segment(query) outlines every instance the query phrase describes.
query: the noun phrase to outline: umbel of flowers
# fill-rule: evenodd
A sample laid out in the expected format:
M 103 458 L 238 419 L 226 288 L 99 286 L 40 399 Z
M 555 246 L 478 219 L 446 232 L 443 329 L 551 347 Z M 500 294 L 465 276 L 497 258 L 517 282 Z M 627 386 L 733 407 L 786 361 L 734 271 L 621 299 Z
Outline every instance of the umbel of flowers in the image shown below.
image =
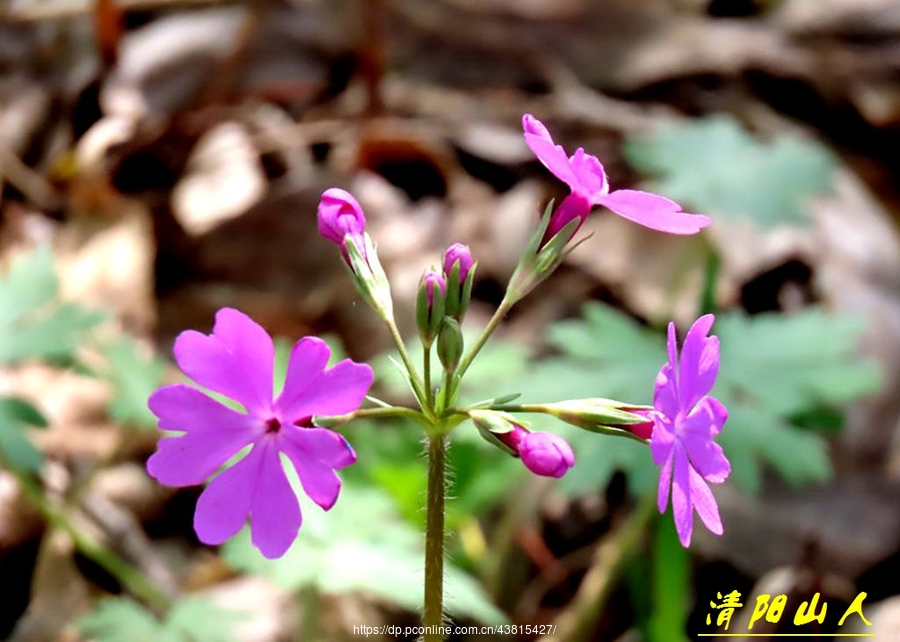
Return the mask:
M 412 417 L 423 428 L 428 445 L 427 520 L 423 625 L 435 632 L 443 622 L 443 570 L 445 455 L 450 433 L 470 423 L 486 440 L 518 459 L 534 474 L 560 478 L 576 463 L 577 453 L 556 433 L 531 431 L 518 415 L 538 412 L 596 433 L 629 438 L 649 445 L 649 454 L 660 469 L 658 508 L 662 514 L 671 500 L 677 532 L 684 547 L 690 544 L 695 511 L 710 532 L 722 534 L 722 524 L 710 484 L 722 483 L 730 474 L 730 464 L 714 440 L 728 418 L 725 407 L 710 395 L 719 369 L 719 342 L 711 333 L 713 315 L 702 316 L 688 329 L 680 352 L 673 323 L 668 326 L 668 358 L 656 378 L 651 407 L 597 397 L 549 403 L 512 405 L 498 397 L 473 407 L 458 406 L 459 381 L 510 308 L 559 267 L 576 232 L 595 207 L 602 207 L 642 226 L 670 234 L 695 234 L 712 222 L 708 217 L 684 212 L 678 204 L 661 196 L 637 190 L 611 190 L 599 159 L 579 148 L 569 156 L 536 117 L 523 117 L 524 140 L 543 165 L 570 188 L 570 194 L 554 209 L 549 206 L 537 223 L 498 308 L 473 345 L 466 349 L 460 327 L 468 306 L 477 265 L 467 246 L 456 242 L 445 250 L 439 267 L 424 271 L 417 296 L 416 324 L 425 355 L 421 369 L 414 364 L 395 323 L 389 282 L 367 230 L 364 212 L 352 194 L 335 187 L 324 192 L 317 212 L 320 234 L 339 248 L 349 274 L 360 295 L 383 321 L 395 344 L 417 406 L 360 408 L 374 379 L 371 367 L 345 359 L 329 367 L 330 348 L 318 337 L 302 337 L 292 348 L 283 390 L 273 391 L 274 344 L 264 329 L 240 311 L 227 308 L 218 311 L 211 335 L 189 330 L 177 337 L 173 353 L 180 368 L 197 386 L 182 383 L 164 386 L 152 394 L 148 403 L 162 430 L 181 433 L 162 440 L 147 465 L 149 473 L 164 485 L 196 486 L 213 477 L 197 501 L 194 523 L 199 540 L 216 546 L 237 533 L 249 521 L 253 544 L 269 559 L 283 555 L 298 535 L 302 520 L 298 501 L 288 482 L 281 455 L 295 468 L 304 492 L 326 512 L 335 504 L 342 486 L 337 471 L 355 462 L 358 454 L 335 428 L 362 417 Z M 203 389 L 223 395 L 241 406 L 238 411 L 209 396 Z M 432 352 L 442 365 L 440 380 L 432 381 Z M 248 452 L 234 464 L 215 474 L 245 448 Z

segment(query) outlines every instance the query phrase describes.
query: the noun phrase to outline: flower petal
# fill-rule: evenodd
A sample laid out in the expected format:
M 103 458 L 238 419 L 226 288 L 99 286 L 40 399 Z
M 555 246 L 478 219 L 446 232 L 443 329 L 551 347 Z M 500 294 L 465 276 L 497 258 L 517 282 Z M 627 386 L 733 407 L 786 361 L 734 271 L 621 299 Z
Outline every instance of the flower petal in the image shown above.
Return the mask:
M 653 460 L 655 465 L 659 465 L 670 458 L 675 441 L 675 436 L 672 421 L 665 415 L 656 411 L 652 417 L 654 423 L 654 427 L 650 437 L 650 447 Z
M 247 456 L 230 468 L 224 471 L 212 481 L 198 498 L 194 519 L 194 528 L 201 542 L 212 545 L 220 544 L 237 533 L 245 523 L 250 512 L 253 496 L 263 460 L 263 450 L 255 446 Z
M 522 121 L 525 140 L 528 146 L 538 159 L 551 173 L 574 189 L 579 185 L 579 181 L 562 146 L 556 145 L 546 127 L 537 119 L 529 114 L 525 114 Z
M 701 408 L 705 407 L 711 418 L 710 427 L 710 434 L 714 437 L 719 434 L 728 418 L 729 414 L 727 408 L 717 399 L 713 397 L 706 397 L 697 404 L 696 408 Z
M 342 436 L 330 430 L 314 428 L 310 429 L 284 430 L 279 434 L 279 447 L 289 458 L 295 467 L 304 490 L 311 499 L 325 510 L 329 510 L 337 500 L 341 486 L 341 480 L 333 469 L 342 468 L 356 461 L 356 455 L 350 446 Z
M 289 359 L 284 387 L 275 404 L 276 408 L 283 413 L 283 408 L 289 408 L 324 371 L 330 357 L 330 349 L 326 342 L 316 337 L 304 337 L 293 346 Z
M 586 153 L 582 148 L 578 148 L 575 153 L 569 160 L 570 167 L 578 182 L 577 190 L 574 186 L 572 191 L 577 191 L 583 194 L 586 198 L 590 199 L 608 193 L 607 179 L 604 168 L 597 157 Z
M 657 376 L 655 383 L 653 404 L 655 409 L 663 414 L 673 420 L 678 416 L 680 408 L 678 396 L 678 390 L 675 378 L 676 371 L 667 363 L 661 369 Z
M 358 409 L 373 381 L 373 373 L 371 367 L 366 364 L 361 364 L 345 359 L 327 370 L 307 386 L 301 395 L 284 406 L 281 410 L 285 422 L 292 423 L 314 415 L 335 416 L 352 412 Z
M 621 216 L 645 227 L 666 233 L 682 235 L 692 235 L 711 224 L 712 220 L 707 216 L 682 212 L 681 206 L 667 198 L 647 192 L 632 190 L 618 190 L 608 194 L 595 196 L 592 204 L 604 206 Z
M 674 457 L 674 453 L 670 452 L 669 457 L 665 460 L 660 472 L 658 491 L 658 509 L 661 515 L 665 512 L 669 498 L 669 491 L 671 484 L 672 470 Z
M 272 397 L 274 350 L 272 340 L 261 326 L 239 311 L 224 307 L 217 313 L 213 333 L 208 336 L 196 331 L 187 331 L 180 334 L 176 341 L 174 351 L 177 363 L 186 374 L 200 385 L 225 395 L 241 403 L 252 414 L 267 414 L 270 410 Z
M 678 373 L 678 351 L 676 331 L 674 322 L 669 322 L 667 329 L 667 347 L 668 363 L 673 374 L 670 378 L 675 379 Z M 677 380 L 675 380 L 676 388 L 677 390 Z
M 685 548 L 690 545 L 693 526 L 693 498 L 691 492 L 690 464 L 685 453 L 680 447 L 676 446 L 673 453 L 674 465 L 674 470 L 672 486 L 672 503 L 674 519 L 680 541 Z
M 223 432 L 244 432 L 256 434 L 260 432 L 255 430 L 260 424 L 251 417 L 233 410 L 197 389 L 187 384 L 172 384 L 160 388 L 152 393 L 148 400 L 148 407 L 159 418 L 159 429 L 170 431 L 182 431 L 192 433 Z
M 682 407 L 687 410 L 693 407 L 699 400 L 710 392 L 715 382 L 719 369 L 720 351 L 718 337 L 707 337 L 715 318 L 713 314 L 707 314 L 696 320 L 688 332 L 682 347 L 680 360 L 679 381 Z
M 155 391 L 148 400 L 149 407 L 159 418 L 160 429 L 187 431 L 186 435 L 163 439 L 159 442 L 157 452 L 150 457 L 147 463 L 148 473 L 162 484 L 178 487 L 200 484 L 229 459 L 262 433 L 262 428 L 249 416 L 233 411 L 194 388 L 183 384 L 174 384 Z
M 301 524 L 302 518 L 297 498 L 286 477 L 275 440 L 267 439 L 257 447 L 261 452 L 261 463 L 253 494 L 250 514 L 252 542 L 267 559 L 280 558 L 290 547 L 296 538 Z
M 175 487 L 182 487 L 200 484 L 216 471 L 224 463 L 248 444 L 252 438 L 248 439 L 246 434 L 233 432 L 208 432 L 204 433 L 191 433 L 178 437 L 161 439 L 158 445 L 158 450 L 147 460 L 147 472 L 162 484 Z
M 334 431 L 323 428 L 298 428 L 294 429 L 286 429 L 279 433 L 279 438 L 287 440 L 291 447 L 299 448 L 303 455 L 332 468 L 341 469 L 356 462 L 357 458 L 353 449 L 342 435 Z
M 691 469 L 689 471 L 690 476 L 691 498 L 693 506 L 703 523 L 709 531 L 717 535 L 722 535 L 723 528 L 717 504 L 710 488 L 701 476 L 695 470 Z
M 731 467 L 721 447 L 712 440 L 718 432 L 728 415 L 723 405 L 713 398 L 707 397 L 700 402 L 692 413 L 682 419 L 679 432 L 679 438 L 684 447 L 693 468 L 706 480 L 713 483 L 721 483 L 730 475 Z

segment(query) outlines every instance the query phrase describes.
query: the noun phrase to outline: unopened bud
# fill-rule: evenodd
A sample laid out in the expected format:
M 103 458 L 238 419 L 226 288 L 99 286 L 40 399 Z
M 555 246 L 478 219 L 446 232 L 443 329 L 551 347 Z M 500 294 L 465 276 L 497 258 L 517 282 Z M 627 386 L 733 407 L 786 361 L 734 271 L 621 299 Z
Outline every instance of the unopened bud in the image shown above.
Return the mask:
M 445 251 L 443 258 L 443 269 L 447 284 L 447 291 L 445 309 L 445 314 L 452 317 L 461 322 L 464 316 L 469 304 L 474 276 L 475 263 L 467 245 L 455 243 Z
M 319 232 L 323 237 L 341 247 L 345 260 L 348 260 L 346 245 L 347 238 L 356 239 L 361 239 L 366 227 L 366 220 L 362 209 L 357 200 L 347 191 L 337 188 L 332 188 L 325 191 L 322 195 L 317 214 Z
M 434 270 L 429 270 L 423 275 L 418 289 L 416 317 L 419 332 L 426 349 L 430 348 L 439 330 L 444 317 L 444 304 L 446 285 L 443 277 Z
M 438 356 L 444 368 L 448 372 L 454 372 L 458 365 L 462 355 L 464 347 L 463 335 L 459 324 L 455 319 L 448 317 L 444 317 L 438 334 L 437 349 Z

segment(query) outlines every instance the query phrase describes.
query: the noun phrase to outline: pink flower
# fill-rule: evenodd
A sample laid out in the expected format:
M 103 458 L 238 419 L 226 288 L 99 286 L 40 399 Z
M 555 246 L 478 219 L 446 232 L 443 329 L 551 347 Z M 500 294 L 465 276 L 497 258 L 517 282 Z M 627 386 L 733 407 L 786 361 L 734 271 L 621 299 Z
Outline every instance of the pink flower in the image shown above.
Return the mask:
M 730 465 L 720 446 L 713 441 L 727 420 L 728 412 L 718 400 L 708 395 L 714 385 L 718 372 L 720 355 L 718 337 L 708 335 L 715 317 L 709 313 L 694 322 L 685 339 L 679 363 L 674 323 L 668 326 L 668 361 L 657 375 L 654 397 L 654 410 L 649 412 L 654 424 L 650 444 L 654 463 L 661 466 L 657 504 L 661 514 L 668 504 L 670 482 L 672 490 L 672 504 L 676 528 L 683 547 L 690 544 L 693 525 L 693 511 L 697 512 L 705 526 L 714 534 L 721 535 L 723 530 L 717 504 L 707 483 L 721 483 L 730 475 Z
M 347 254 L 346 245 L 347 237 L 354 241 L 365 256 L 365 245 L 362 239 L 366 224 L 365 216 L 361 207 L 356 199 L 347 191 L 337 188 L 330 188 L 323 193 L 318 209 L 317 216 L 319 231 L 323 237 L 341 247 L 346 259 Z
M 646 192 L 626 189 L 610 192 L 604 168 L 596 157 L 588 154 L 580 147 L 570 158 L 561 146 L 555 144 L 547 128 L 532 115 L 523 115 L 524 134 L 527 145 L 547 169 L 570 187 L 571 192 L 562 202 L 553 214 L 542 243 L 545 243 L 570 222 L 577 219 L 583 222 L 593 206 L 601 205 L 621 216 L 648 228 L 672 234 L 690 235 L 696 233 L 711 224 L 711 219 L 706 216 L 682 212 L 681 206 L 667 198 Z
M 281 465 L 282 452 L 295 467 L 306 495 L 327 511 L 337 499 L 342 484 L 335 471 L 355 462 L 355 452 L 340 434 L 311 425 L 313 415 L 341 415 L 357 410 L 374 378 L 370 367 L 347 359 L 325 369 L 331 352 L 323 340 L 307 336 L 296 343 L 289 358 L 286 382 L 279 396 L 273 400 L 273 342 L 264 329 L 238 310 L 223 308 L 217 313 L 212 335 L 191 331 L 180 333 L 173 350 L 180 369 L 198 384 L 242 404 L 244 413 L 231 409 L 195 387 L 184 384 L 165 385 L 150 396 L 148 403 L 162 430 L 184 432 L 179 436 L 161 440 L 147 463 L 148 472 L 162 484 L 179 487 L 200 484 L 240 451 L 250 445 L 247 455 L 213 479 L 199 497 L 193 523 L 201 542 L 218 545 L 238 532 L 249 517 L 253 544 L 268 558 L 281 557 L 295 540 L 302 520 L 298 502 Z
M 557 478 L 561 477 L 575 464 L 575 457 L 571 447 L 563 438 L 554 433 L 537 431 L 533 433 L 520 425 L 514 424 L 513 430 L 505 433 L 496 433 L 495 437 L 519 455 L 524 465 L 534 474 Z
M 443 272 L 446 277 L 450 277 L 454 265 L 459 264 L 459 280 L 460 284 L 464 283 L 474 263 L 474 261 L 468 246 L 457 242 L 448 247 L 443 256 Z

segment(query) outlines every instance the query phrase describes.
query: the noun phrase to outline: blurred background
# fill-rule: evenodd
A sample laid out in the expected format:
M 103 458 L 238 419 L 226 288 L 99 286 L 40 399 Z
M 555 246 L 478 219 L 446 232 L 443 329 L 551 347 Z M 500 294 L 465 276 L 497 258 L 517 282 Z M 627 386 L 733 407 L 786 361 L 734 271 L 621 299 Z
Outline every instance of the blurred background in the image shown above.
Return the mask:
M 729 482 L 716 488 L 726 535 L 714 538 L 698 524 L 690 550 L 679 547 L 670 516 L 654 513 L 656 472 L 646 447 L 537 421 L 571 440 L 579 463 L 558 483 L 536 478 L 464 424 L 453 434 L 447 600 L 455 624 L 554 624 L 554 634 L 458 635 L 451 639 L 678 642 L 725 630 L 710 602 L 737 590 L 745 607 L 734 612 L 728 632 L 745 632 L 758 594 L 788 595 L 781 622 L 755 622 L 753 634 L 874 632 L 884 640 L 900 637 L 900 445 L 896 437 L 900 407 L 900 3 L 893 0 L 100 0 L 1 0 L 0 13 L 0 596 L 0 637 L 16 641 L 217 641 L 359 640 L 353 626 L 417 625 L 421 598 L 425 470 L 418 428 L 400 423 L 354 422 L 343 431 L 359 454 L 333 512 L 306 505 L 299 541 L 281 561 L 265 562 L 243 534 L 218 550 L 198 544 L 191 525 L 198 489 L 161 488 L 143 469 L 160 435 L 145 400 L 153 388 L 181 377 L 170 358 L 173 338 L 185 328 L 209 332 L 217 308 L 239 307 L 281 339 L 281 356 L 303 334 L 326 334 L 336 350 L 376 367 L 378 397 L 411 402 L 386 359 L 390 337 L 355 292 L 334 247 L 317 235 L 315 213 L 322 190 L 340 185 L 358 196 L 392 282 L 398 319 L 414 345 L 413 311 L 416 282 L 452 241 L 468 243 L 479 264 L 467 323 L 475 333 L 490 316 L 546 201 L 566 194 L 523 145 L 520 116 L 533 112 L 570 152 L 580 145 L 604 162 L 613 188 L 650 188 L 715 221 L 698 237 L 667 237 L 595 211 L 561 270 L 519 305 L 471 371 L 464 394 L 472 400 L 516 392 L 535 402 L 597 395 L 650 404 L 654 376 L 665 358 L 664 325 L 673 318 L 682 332 L 703 311 L 716 311 L 723 363 L 715 394 L 732 412 L 720 439 L 734 468 Z M 823 621 L 794 627 L 793 613 L 816 593 L 829 605 Z M 860 591 L 869 629 L 856 614 L 837 622 Z

